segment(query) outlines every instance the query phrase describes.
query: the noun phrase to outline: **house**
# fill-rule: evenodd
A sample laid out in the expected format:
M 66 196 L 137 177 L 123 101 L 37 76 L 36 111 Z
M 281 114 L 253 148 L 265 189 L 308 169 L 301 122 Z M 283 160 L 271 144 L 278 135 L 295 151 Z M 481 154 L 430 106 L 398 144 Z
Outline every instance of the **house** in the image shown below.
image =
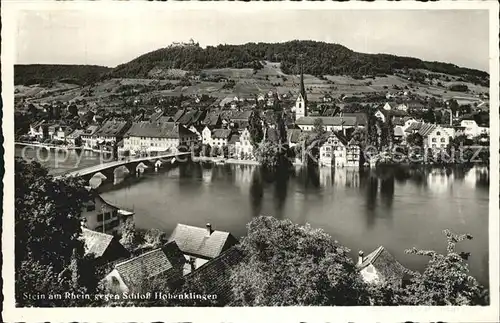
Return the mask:
M 320 119 L 325 130 L 328 131 L 339 131 L 344 132 L 344 130 L 351 128 L 363 127 L 362 125 L 358 125 L 357 117 L 351 116 L 343 117 L 345 116 L 326 117 L 318 116 L 301 117 L 295 121 L 296 125 L 301 129 L 305 131 L 313 131 L 315 127 L 314 125 L 317 119 Z
M 411 124 L 416 123 L 417 123 L 416 119 L 407 116 L 405 117 L 394 117 L 392 121 L 393 127 L 394 138 L 396 142 L 401 142 L 405 139 L 406 135 L 406 131 L 410 126 Z
M 85 251 L 85 255 L 92 255 L 97 262 L 98 265 L 102 265 L 119 260 L 120 259 L 128 258 L 130 255 L 129 251 L 112 235 L 87 229 L 88 228 L 82 227 L 82 239 L 84 243 Z
M 207 113 L 204 120 L 203 119 L 202 124 L 209 128 L 209 129 L 220 128 L 222 124 L 222 120 L 219 112 L 214 111 L 210 111 L 212 112 Z
M 300 143 L 301 137 L 303 133 L 304 132 L 300 129 L 290 129 L 287 131 L 287 135 L 288 143 L 289 147 L 291 148 L 295 146 Z
M 403 281 L 406 277 L 407 269 L 402 265 L 382 246 L 381 246 L 365 257 L 364 253 L 360 250 L 358 261 L 356 266 L 364 281 L 371 284 L 392 283 L 399 285 L 402 285 Z
M 91 149 L 97 149 L 97 139 L 94 135 L 100 127 L 97 125 L 89 125 L 84 131 L 81 136 L 82 143 L 83 147 Z
M 136 292 L 146 293 L 151 291 L 141 289 L 141 282 L 146 280 L 150 281 L 153 279 L 161 279 L 171 286 L 175 286 L 182 281 L 185 259 L 183 255 L 174 241 L 172 241 L 160 248 L 147 252 L 128 260 L 116 264 L 113 269 L 101 282 L 106 290 L 113 293 Z
M 386 111 L 397 110 L 402 111 L 406 111 L 408 110 L 408 106 L 405 104 L 404 103 L 400 104 L 393 102 L 386 102 L 382 108 L 382 109 Z
M 69 145 L 74 146 L 79 146 L 82 144 L 82 140 L 81 138 L 84 131 L 83 129 L 76 129 L 68 135 L 66 136 L 66 140 Z
M 465 128 L 464 129 L 464 134 L 469 138 L 478 137 L 476 136 L 483 135 L 489 135 L 489 127 L 479 126 L 475 120 L 471 119 L 465 119 L 461 121 L 460 126 Z
M 319 160 L 320 165 L 331 167 L 359 167 L 360 161 L 360 147 L 354 140 L 348 141 L 346 137 L 341 133 L 327 132 L 327 140 L 320 146 L 319 153 L 320 153 Z
M 384 123 L 389 121 L 389 120 L 393 121 L 394 119 L 395 118 L 400 117 L 404 117 L 409 116 L 407 112 L 403 110 L 391 110 L 379 109 L 375 112 L 375 116 L 380 119 Z
M 196 285 L 198 282 L 202 282 L 205 289 L 204 293 L 208 295 L 217 295 L 217 306 L 230 306 L 234 300 L 232 288 L 230 281 L 232 270 L 245 260 L 244 254 L 239 250 L 237 246 L 233 246 L 215 258 L 207 262 L 194 271 L 184 277 L 185 282 L 189 284 L 191 283 Z
M 182 125 L 170 122 L 164 123 L 139 122 L 133 124 L 124 136 L 123 144 L 123 150 L 128 151 L 133 154 L 139 153 L 171 151 L 176 151 L 181 146 L 191 147 L 198 139 L 198 135 L 192 132 Z
M 96 191 L 91 191 L 91 192 L 93 198 L 85 203 L 81 214 L 81 218 L 84 225 L 88 229 L 104 233 L 115 234 L 119 233 L 119 226 L 133 213 L 127 214 L 115 206 L 105 201 Z
M 237 158 L 239 159 L 248 160 L 252 160 L 254 159 L 253 150 L 253 146 L 251 140 L 250 132 L 249 132 L 248 128 L 244 128 L 239 137 L 239 139 L 235 144 L 235 153 Z
M 97 140 L 97 145 L 111 145 L 116 144 L 122 140 L 124 135 L 131 126 L 132 123 L 128 121 L 113 120 L 109 120 L 104 123 L 93 135 Z
M 48 138 L 51 139 L 51 140 L 56 139 L 57 132 L 60 126 L 59 124 L 51 124 L 53 125 L 48 125 Z
M 214 146 L 223 147 L 228 145 L 228 142 L 231 134 L 231 130 L 229 129 L 215 129 L 211 131 L 211 144 L 209 144 L 213 147 Z
M 319 150 L 320 154 L 319 159 L 319 165 L 331 167 L 333 166 L 338 167 L 344 167 L 346 164 L 346 151 L 347 141 L 344 137 L 337 133 L 331 132 L 327 132 L 327 140 L 321 145 Z
M 71 128 L 67 126 L 61 125 L 56 129 L 54 136 L 53 134 L 54 139 L 64 141 L 66 141 L 69 134 L 73 132 Z
M 208 261 L 217 257 L 222 253 L 238 243 L 238 241 L 231 233 L 222 231 L 213 230 L 211 225 L 208 223 L 205 228 L 196 227 L 182 224 L 177 224 L 168 241 L 175 241 L 184 255 L 186 259 L 191 265 L 191 269 L 196 269 Z
M 411 124 L 405 132 L 408 133 L 418 133 L 422 137 L 423 141 L 424 148 L 443 149 L 447 147 L 449 143 L 451 138 L 453 137 L 453 133 L 451 133 L 444 128 L 438 125 L 426 123 L 418 123 L 420 122 Z
M 229 121 L 234 125 L 232 126 L 236 126 L 241 129 L 249 126 L 249 120 L 251 116 L 253 111 L 251 110 L 245 110 L 243 111 L 237 111 L 233 113 L 228 116 Z
M 48 138 L 48 127 L 45 120 L 41 120 L 34 123 L 30 124 L 29 136 L 36 138 L 40 141 L 42 141 Z
M 212 143 L 212 133 L 211 129 L 207 126 L 203 129 L 202 134 L 202 144 L 207 145 L 211 145 Z
M 236 145 L 239 143 L 240 139 L 240 135 L 236 133 L 232 133 L 234 134 L 231 134 L 228 143 L 228 152 L 229 158 L 236 158 L 240 157 L 236 154 Z

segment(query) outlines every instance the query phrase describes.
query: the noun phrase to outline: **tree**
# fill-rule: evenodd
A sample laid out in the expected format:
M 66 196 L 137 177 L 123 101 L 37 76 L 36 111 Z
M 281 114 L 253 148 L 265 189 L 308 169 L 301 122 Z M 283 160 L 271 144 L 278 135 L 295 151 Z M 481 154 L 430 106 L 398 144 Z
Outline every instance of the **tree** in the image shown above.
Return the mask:
M 244 255 L 244 260 L 234 270 L 230 278 L 236 305 L 251 306 L 325 305 L 355 305 L 368 304 L 369 300 L 365 285 L 358 274 L 346 248 L 340 245 L 322 230 L 294 224 L 289 220 L 280 221 L 272 217 L 261 216 L 253 219 L 247 226 L 248 233 L 241 243 L 240 248 Z
M 94 292 L 96 287 L 95 281 L 91 281 L 91 272 L 95 270 L 92 266 L 90 259 L 84 257 L 84 244 L 81 238 L 81 212 L 85 202 L 89 200 L 90 196 L 81 179 L 69 178 L 56 179 L 50 175 L 46 169 L 36 162 L 29 163 L 21 159 L 15 159 L 15 166 L 16 173 L 15 182 L 15 283 L 16 301 L 19 306 L 61 306 L 75 303 L 70 300 L 31 299 L 24 296 L 32 295 L 36 292 L 44 295 L 55 294 L 59 292 Z M 88 272 L 81 275 L 84 268 Z
M 405 288 L 403 300 L 407 305 L 426 305 L 430 306 L 439 305 L 449 305 L 453 306 L 462 305 L 488 305 L 487 290 L 477 282 L 475 278 L 469 275 L 469 270 L 466 261 L 469 257 L 469 253 L 458 253 L 456 250 L 456 243 L 473 238 L 470 234 L 455 234 L 448 230 L 444 230 L 447 240 L 447 250 L 446 254 L 440 254 L 435 251 L 429 250 L 420 250 L 413 248 L 405 251 L 406 253 L 426 256 L 430 259 L 423 273 L 415 273 L 410 282 Z
M 146 231 L 144 235 L 144 245 L 150 248 L 154 249 L 158 248 L 162 246 L 166 243 L 168 238 L 167 239 L 166 233 L 160 230 L 156 229 L 153 228 Z
M 119 242 L 127 249 L 132 252 L 138 247 L 139 243 L 139 236 L 135 228 L 135 224 L 133 220 L 133 218 L 129 218 L 122 224 L 121 228 L 120 233 L 121 231 L 121 237 Z
M 255 149 L 259 144 L 260 144 L 264 137 L 264 132 L 263 128 L 262 121 L 257 111 L 253 111 L 249 119 L 249 129 L 251 142 Z

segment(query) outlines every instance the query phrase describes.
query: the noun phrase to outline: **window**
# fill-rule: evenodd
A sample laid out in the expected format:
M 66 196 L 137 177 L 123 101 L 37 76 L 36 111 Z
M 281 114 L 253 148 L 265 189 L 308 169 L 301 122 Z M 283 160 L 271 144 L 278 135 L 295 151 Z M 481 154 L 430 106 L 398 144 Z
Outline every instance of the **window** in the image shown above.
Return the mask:
M 441 138 L 441 142 L 445 142 L 445 138 Z
M 445 144 L 441 144 L 441 146 L 443 149 L 446 145 Z
M 436 142 L 436 138 L 432 138 L 432 142 Z
M 432 144 L 432 148 L 436 148 L 436 144 Z
M 441 135 L 439 130 L 438 132 L 437 130 L 436 135 L 439 136 Z

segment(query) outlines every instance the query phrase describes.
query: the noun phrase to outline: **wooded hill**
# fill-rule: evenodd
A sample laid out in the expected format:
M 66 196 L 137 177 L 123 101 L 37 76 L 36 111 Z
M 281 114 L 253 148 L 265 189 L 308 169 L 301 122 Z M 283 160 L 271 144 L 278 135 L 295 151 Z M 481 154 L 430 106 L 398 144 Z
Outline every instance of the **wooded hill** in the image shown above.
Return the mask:
M 34 64 L 30 65 L 14 65 L 14 85 L 20 85 L 45 84 L 58 81 L 66 83 L 83 85 L 97 81 L 101 78 L 102 75 L 111 70 L 111 68 L 93 65 L 67 65 L 45 64 Z
M 489 74 L 483 71 L 461 67 L 447 63 L 422 61 L 421 59 L 384 54 L 367 54 L 355 52 L 341 45 L 314 41 L 291 41 L 282 43 L 249 43 L 242 45 L 226 45 L 210 46 L 203 48 L 194 43 L 182 45 L 174 45 L 144 54 L 129 62 L 110 70 L 104 67 L 94 66 L 87 69 L 81 66 L 67 65 L 46 65 L 16 66 L 16 85 L 40 78 L 71 78 L 86 80 L 91 79 L 101 72 L 105 78 L 148 78 L 148 74 L 153 68 L 176 69 L 198 72 L 203 69 L 218 68 L 251 68 L 258 69 L 262 67 L 261 61 L 281 62 L 281 70 L 287 74 L 299 74 L 298 62 L 299 56 L 303 56 L 304 73 L 318 76 L 325 75 L 349 75 L 353 76 L 366 75 L 390 74 L 407 69 L 425 69 L 435 73 L 442 73 L 450 75 L 460 76 L 466 81 L 474 83 L 483 83 L 489 78 Z

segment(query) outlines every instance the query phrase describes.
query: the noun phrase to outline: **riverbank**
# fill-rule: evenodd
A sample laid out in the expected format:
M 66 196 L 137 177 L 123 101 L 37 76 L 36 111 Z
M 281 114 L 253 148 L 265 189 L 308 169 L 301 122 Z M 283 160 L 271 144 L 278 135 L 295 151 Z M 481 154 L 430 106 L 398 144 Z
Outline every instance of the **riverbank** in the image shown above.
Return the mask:
M 43 143 L 31 142 L 15 142 L 15 145 L 22 146 L 27 146 L 40 148 L 51 149 L 59 149 L 72 150 L 76 150 L 89 151 L 97 153 L 106 153 L 108 154 L 112 152 L 96 149 L 85 147 L 78 146 L 60 145 L 47 144 Z

